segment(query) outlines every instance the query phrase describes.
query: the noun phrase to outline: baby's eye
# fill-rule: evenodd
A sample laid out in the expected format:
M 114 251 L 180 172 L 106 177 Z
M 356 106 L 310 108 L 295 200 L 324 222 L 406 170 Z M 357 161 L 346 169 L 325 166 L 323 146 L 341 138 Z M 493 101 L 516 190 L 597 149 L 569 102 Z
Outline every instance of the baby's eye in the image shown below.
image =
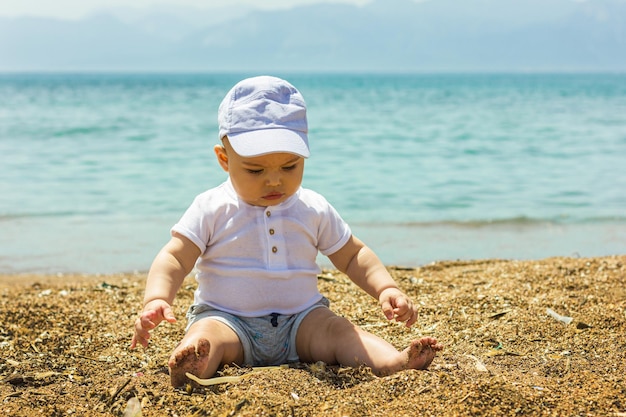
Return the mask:
M 251 174 L 259 174 L 263 171 L 261 169 L 257 170 L 250 169 L 246 169 L 247 172 Z
M 294 170 L 296 168 L 297 164 L 293 164 L 293 165 L 283 167 L 283 170 L 287 171 Z

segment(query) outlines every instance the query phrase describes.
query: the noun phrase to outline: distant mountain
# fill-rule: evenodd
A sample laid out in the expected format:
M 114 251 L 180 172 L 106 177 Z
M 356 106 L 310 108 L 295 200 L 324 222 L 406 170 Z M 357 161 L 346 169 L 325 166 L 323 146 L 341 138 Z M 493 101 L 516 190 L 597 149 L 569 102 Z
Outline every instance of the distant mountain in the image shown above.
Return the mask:
M 75 21 L 28 18 L 0 18 L 0 71 L 362 71 L 626 71 L 626 0 L 601 0 L 583 1 L 561 0 L 433 0 L 416 3 L 410 0 L 378 0 L 361 7 L 326 3 L 277 11 L 243 10 L 204 11 L 205 15 L 159 10 L 132 16 L 120 10 Z
M 108 9 L 103 9 L 99 14 L 108 14 L 123 22 L 157 38 L 168 40 L 178 40 L 195 30 L 201 29 L 238 18 L 246 15 L 254 10 L 253 8 L 239 5 L 204 9 L 194 8 L 182 5 L 175 6 L 171 4 L 158 4 L 146 10 L 119 6 Z

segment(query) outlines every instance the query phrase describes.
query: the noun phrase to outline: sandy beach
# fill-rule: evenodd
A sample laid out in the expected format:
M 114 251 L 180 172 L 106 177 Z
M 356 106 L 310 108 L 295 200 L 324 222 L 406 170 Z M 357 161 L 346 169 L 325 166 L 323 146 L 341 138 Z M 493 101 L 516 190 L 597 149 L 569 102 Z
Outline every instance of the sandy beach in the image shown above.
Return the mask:
M 286 368 L 255 371 L 234 367 L 226 368 L 220 375 L 242 376 L 232 382 L 194 389 L 175 390 L 170 386 L 166 362 L 171 351 L 182 336 L 186 312 L 196 285 L 190 276 L 178 295 L 175 311 L 179 320 L 175 325 L 161 325 L 154 333 L 149 349 L 129 350 L 133 322 L 141 307 L 145 273 L 106 275 L 0 275 L 0 412 L 13 416 L 139 416 L 125 411 L 130 404 L 140 404 L 142 416 L 405 416 L 423 415 L 442 416 L 626 416 L 626 255 L 594 258 L 552 258 L 536 261 L 485 260 L 438 262 L 418 268 L 388 267 L 403 289 L 421 305 L 419 322 L 411 329 L 386 321 L 375 301 L 335 270 L 325 270 L 319 277 L 320 290 L 331 300 L 331 308 L 401 348 L 420 335 L 432 335 L 446 346 L 427 371 L 405 371 L 378 379 L 366 368 L 346 368 L 321 364 L 297 364 Z

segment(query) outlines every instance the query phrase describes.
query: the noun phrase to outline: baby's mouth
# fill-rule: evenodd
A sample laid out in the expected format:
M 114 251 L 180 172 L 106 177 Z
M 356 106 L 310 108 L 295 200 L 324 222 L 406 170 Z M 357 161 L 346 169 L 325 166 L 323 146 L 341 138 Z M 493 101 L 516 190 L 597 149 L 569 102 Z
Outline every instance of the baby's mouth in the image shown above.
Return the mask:
M 270 193 L 269 193 L 264 196 L 263 195 L 263 199 L 270 200 L 276 200 L 282 198 L 283 194 L 284 193 L 276 192 L 272 192 Z

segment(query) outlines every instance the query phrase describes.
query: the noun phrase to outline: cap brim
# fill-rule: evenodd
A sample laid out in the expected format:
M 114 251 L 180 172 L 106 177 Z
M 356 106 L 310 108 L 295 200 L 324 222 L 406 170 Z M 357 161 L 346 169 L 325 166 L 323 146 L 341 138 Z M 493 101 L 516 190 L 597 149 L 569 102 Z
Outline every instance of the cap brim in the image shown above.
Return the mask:
M 273 153 L 281 152 L 295 154 L 307 159 L 310 155 L 308 144 L 308 137 L 306 133 L 296 131 L 287 129 L 276 128 L 274 129 L 264 129 L 228 134 L 227 136 L 232 147 L 237 154 L 244 157 L 253 157 Z

